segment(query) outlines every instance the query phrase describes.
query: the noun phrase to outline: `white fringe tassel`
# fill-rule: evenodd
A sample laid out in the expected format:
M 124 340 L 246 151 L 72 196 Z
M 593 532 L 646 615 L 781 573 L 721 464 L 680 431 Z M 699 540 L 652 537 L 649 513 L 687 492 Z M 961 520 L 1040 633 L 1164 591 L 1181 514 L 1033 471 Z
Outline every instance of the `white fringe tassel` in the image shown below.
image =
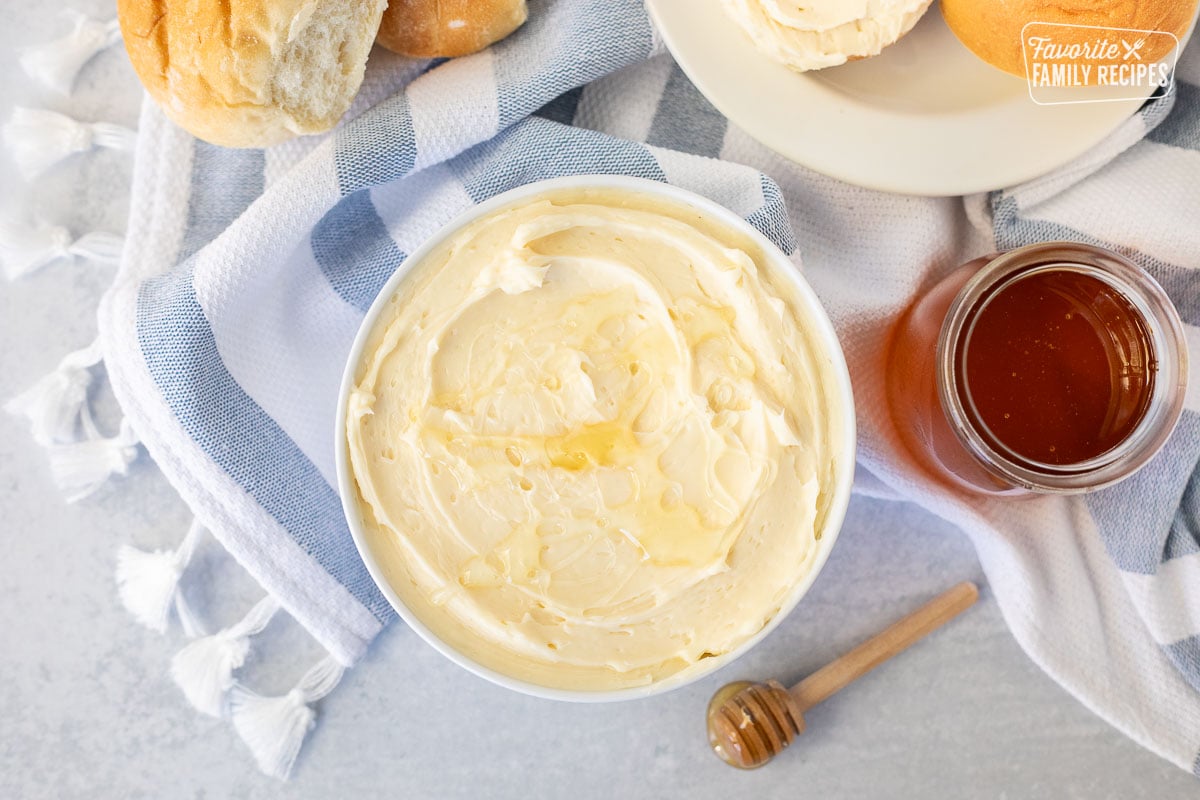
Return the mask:
M 92 378 L 89 368 L 102 361 L 102 351 L 98 340 L 84 349 L 68 354 L 53 371 L 21 394 L 9 400 L 3 407 L 6 412 L 28 418 L 36 442 L 46 448 L 52 477 L 71 504 L 93 493 L 114 474 L 126 474 L 129 466 L 137 457 L 139 440 L 126 419 L 122 420 L 117 435 L 106 438 L 96 427 L 87 397 Z
M 87 393 L 92 380 L 89 368 L 102 361 L 102 352 L 98 339 L 88 347 L 66 355 L 55 369 L 24 392 L 8 401 L 3 408 L 9 413 L 27 418 L 31 422 L 32 434 L 37 443 L 44 446 L 76 441 L 81 409 L 87 404 Z
M 234 684 L 233 672 L 243 665 L 250 649 L 250 638 L 263 630 L 280 608 L 276 600 L 268 595 L 251 609 L 241 621 L 212 635 L 197 639 L 178 652 L 171 663 L 171 675 L 189 701 L 201 712 L 213 716 L 222 716 L 226 710 L 228 693 Z
M 263 772 L 279 779 L 286 779 L 290 773 L 306 734 L 315 723 L 315 712 L 307 705 L 324 697 L 336 687 L 344 672 L 344 667 L 331 656 L 323 659 L 307 672 L 291 692 L 280 697 L 264 697 L 236 685 L 231 692 L 230 705 L 233 726 L 246 744 Z
M 75 257 L 112 263 L 119 262 L 124 243 L 123 238 L 114 234 L 102 232 L 91 232 L 74 241 L 66 228 L 42 223 L 22 224 L 12 220 L 0 220 L 0 263 L 8 280 L 13 280 L 36 270 L 60 258 Z
M 70 155 L 86 151 L 96 147 L 128 151 L 132 151 L 136 143 L 136 132 L 122 126 L 108 123 L 83 123 L 63 114 L 47 110 L 17 107 L 3 130 L 4 139 L 20 172 L 27 180 L 31 180 Z
M 175 606 L 182 622 L 186 619 L 194 623 L 194 619 L 179 588 L 181 575 L 193 556 L 203 530 L 199 522 L 194 520 L 178 549 L 147 552 L 123 544 L 118 550 L 116 576 L 120 599 L 125 608 L 142 624 L 158 632 L 165 632 L 171 608 Z
M 99 435 L 92 420 L 89 407 L 85 404 L 80 412 L 87 438 L 81 441 L 63 444 L 54 444 L 47 447 L 51 472 L 56 484 L 65 494 L 66 503 L 74 503 L 93 493 L 115 474 L 126 475 L 129 466 L 137 457 L 139 440 L 126 419 L 122 420 L 118 434 L 110 439 Z
M 73 28 L 69 34 L 56 40 L 25 49 L 20 56 L 20 64 L 27 74 L 65 95 L 70 94 L 76 78 L 83 65 L 98 53 L 120 40 L 121 34 L 117 19 L 105 22 L 93 19 L 77 11 L 70 11 L 66 13 L 72 22 Z

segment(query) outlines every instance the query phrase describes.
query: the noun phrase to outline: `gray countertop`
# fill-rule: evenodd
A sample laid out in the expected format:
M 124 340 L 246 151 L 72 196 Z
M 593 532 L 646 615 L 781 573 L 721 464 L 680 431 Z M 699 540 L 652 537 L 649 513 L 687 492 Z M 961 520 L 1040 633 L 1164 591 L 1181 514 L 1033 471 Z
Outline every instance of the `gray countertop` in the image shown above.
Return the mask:
M 147 458 L 83 503 L 67 507 L 51 482 L 44 455 L 18 420 L 0 414 L 0 523 L 6 552 L 0 563 L 0 797 L 325 797 L 384 794 L 411 797 L 850 797 L 1171 798 L 1200 794 L 1197 780 L 1129 741 L 1086 710 L 1028 660 L 1011 637 L 985 584 L 980 603 L 959 620 L 809 714 L 808 731 L 789 752 L 761 771 L 742 774 L 719 763 L 707 749 L 702 721 L 708 697 L 723 682 L 740 678 L 797 679 L 959 579 L 983 580 L 970 544 L 957 531 L 913 507 L 855 498 L 835 552 L 809 595 L 777 631 L 744 659 L 697 684 L 652 699 L 605 705 L 577 705 L 532 699 L 493 686 L 452 665 L 398 623 L 383 633 L 367 657 L 319 707 L 320 718 L 289 784 L 262 777 L 227 723 L 194 713 L 167 676 L 169 658 L 184 642 L 176 627 L 164 637 L 141 628 L 120 608 L 113 578 L 117 545 L 164 546 L 179 541 L 188 523 L 188 511 Z M 22 281 L 0 287 L 0 400 L 21 390 L 95 335 L 94 308 L 113 270 L 89 264 L 58 264 Z M 15 47 L 55 37 L 64 29 L 58 5 L 23 2 L 0 6 L 0 113 L 19 103 L 68 110 L 81 119 L 135 123 L 139 95 L 120 49 L 103 54 L 86 71 L 71 102 L 29 85 L 15 63 Z M 74 159 L 31 188 L 16 179 L 10 161 L 0 158 L 0 213 L 33 213 L 81 230 L 122 230 L 127 201 L 128 155 L 101 153 Z M 255 594 L 210 545 L 199 558 L 212 580 L 189 588 L 210 619 L 233 619 Z M 247 667 L 261 684 L 282 689 L 309 662 L 281 663 L 269 655 L 311 648 L 302 633 L 281 623 L 269 630 L 262 658 Z M 111 0 L 72 3 L 90 13 L 111 15 Z M 114 413 L 103 387 L 97 403 Z

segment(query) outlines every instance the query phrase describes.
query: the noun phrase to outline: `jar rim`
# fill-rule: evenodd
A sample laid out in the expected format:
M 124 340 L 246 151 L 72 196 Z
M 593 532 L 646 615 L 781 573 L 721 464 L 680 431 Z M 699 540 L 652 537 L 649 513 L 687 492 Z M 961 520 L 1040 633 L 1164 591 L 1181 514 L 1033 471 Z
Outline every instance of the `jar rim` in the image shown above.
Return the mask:
M 983 468 L 1002 481 L 1039 493 L 1074 493 L 1094 490 L 1126 478 L 1146 464 L 1167 441 L 1181 415 L 1187 386 L 1188 352 L 1182 320 L 1164 290 L 1149 274 L 1120 254 L 1087 244 L 1063 241 L 1024 246 L 993 257 L 965 283 L 950 305 L 938 336 L 936 355 L 938 393 L 943 412 L 962 445 Z M 983 298 L 1002 283 L 1028 272 L 1067 268 L 1094 276 L 1119 291 L 1142 317 L 1151 340 L 1156 372 L 1149 404 L 1133 430 L 1118 445 L 1090 459 L 1076 463 L 1056 465 L 1025 458 L 995 446 L 983 432 L 987 430 L 982 418 L 962 401 L 959 391 L 959 346 Z

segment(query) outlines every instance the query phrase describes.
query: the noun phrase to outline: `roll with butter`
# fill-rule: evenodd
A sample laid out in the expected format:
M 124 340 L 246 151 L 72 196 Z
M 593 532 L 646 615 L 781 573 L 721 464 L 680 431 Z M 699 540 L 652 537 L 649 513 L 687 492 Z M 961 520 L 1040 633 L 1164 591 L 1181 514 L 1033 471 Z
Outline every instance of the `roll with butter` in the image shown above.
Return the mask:
M 910 31 L 931 5 L 931 0 L 812 0 L 802 3 L 795 0 L 723 0 L 726 10 L 761 52 L 797 71 L 821 69 L 876 55 Z

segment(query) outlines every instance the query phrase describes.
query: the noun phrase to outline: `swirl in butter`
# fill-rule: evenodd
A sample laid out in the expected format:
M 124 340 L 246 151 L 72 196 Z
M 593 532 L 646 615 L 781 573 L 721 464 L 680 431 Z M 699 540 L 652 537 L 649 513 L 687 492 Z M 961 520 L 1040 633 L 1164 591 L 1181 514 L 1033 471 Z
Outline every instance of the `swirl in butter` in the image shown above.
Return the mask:
M 829 391 L 830 360 L 807 336 L 791 283 L 766 274 L 766 261 L 752 240 L 681 204 L 638 193 L 593 190 L 542 196 L 475 221 L 413 268 L 372 328 L 347 403 L 348 452 L 372 542 L 391 586 L 420 621 L 450 645 L 489 668 L 531 683 L 562 688 L 604 690 L 640 685 L 688 671 L 707 657 L 728 653 L 763 628 L 813 565 L 836 460 L 832 433 L 842 417 Z
M 910 31 L 931 4 L 931 0 L 761 0 L 723 0 L 726 9 L 760 51 L 798 71 L 820 69 L 875 55 Z

